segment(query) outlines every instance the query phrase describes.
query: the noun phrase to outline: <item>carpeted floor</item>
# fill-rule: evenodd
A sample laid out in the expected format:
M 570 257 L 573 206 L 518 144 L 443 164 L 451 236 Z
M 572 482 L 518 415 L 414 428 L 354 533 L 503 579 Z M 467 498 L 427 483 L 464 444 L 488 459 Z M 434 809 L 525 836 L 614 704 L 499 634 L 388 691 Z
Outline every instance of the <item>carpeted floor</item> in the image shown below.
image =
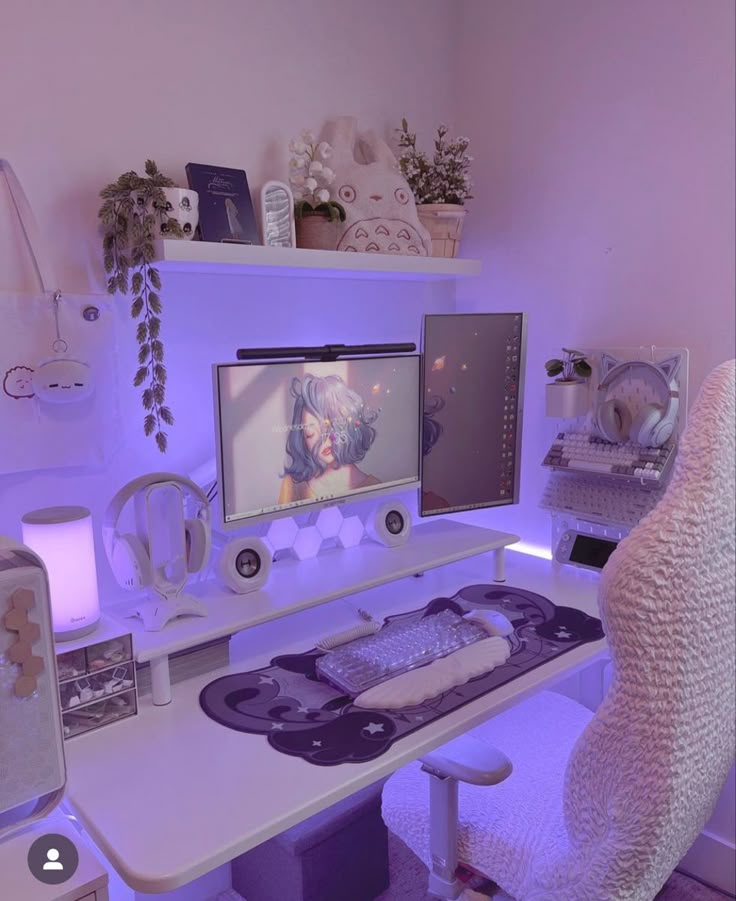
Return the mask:
M 427 894 L 427 870 L 423 863 L 394 835 L 389 832 L 389 849 L 391 886 L 375 901 L 432 901 Z M 684 875 L 674 872 L 658 896 L 655 901 L 723 901 L 729 897 L 706 887 Z M 493 895 L 494 901 L 502 901 L 507 895 Z

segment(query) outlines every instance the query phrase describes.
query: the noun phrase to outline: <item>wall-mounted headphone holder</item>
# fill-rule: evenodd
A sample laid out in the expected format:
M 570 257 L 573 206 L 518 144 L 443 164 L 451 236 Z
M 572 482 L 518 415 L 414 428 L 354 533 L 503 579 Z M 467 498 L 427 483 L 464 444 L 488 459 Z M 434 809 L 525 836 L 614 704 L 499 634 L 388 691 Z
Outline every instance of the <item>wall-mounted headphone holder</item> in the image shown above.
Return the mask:
M 589 388 L 589 403 L 584 413 L 576 418 L 562 420 L 557 423 L 558 431 L 585 432 L 598 434 L 606 440 L 623 443 L 629 441 L 645 444 L 651 438 L 676 441 L 685 426 L 687 413 L 688 361 L 688 348 L 649 347 L 612 347 L 583 350 L 594 371 L 587 381 Z M 669 422 L 673 427 L 670 438 L 664 438 Z

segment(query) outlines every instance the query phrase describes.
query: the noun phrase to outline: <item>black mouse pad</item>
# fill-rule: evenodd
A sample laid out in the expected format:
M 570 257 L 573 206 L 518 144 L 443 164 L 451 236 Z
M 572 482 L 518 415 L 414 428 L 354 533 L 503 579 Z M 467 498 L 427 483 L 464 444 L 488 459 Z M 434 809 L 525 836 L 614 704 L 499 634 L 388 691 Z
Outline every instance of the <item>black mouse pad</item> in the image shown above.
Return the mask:
M 384 623 L 413 620 L 450 608 L 461 615 L 477 608 L 501 611 L 512 623 L 515 631 L 509 638 L 512 653 L 505 664 L 416 706 L 395 710 L 365 710 L 354 706 L 353 699 L 317 677 L 314 663 L 324 652 L 314 649 L 299 654 L 276 656 L 266 668 L 222 677 L 208 684 L 200 694 L 200 706 L 210 718 L 233 730 L 264 735 L 274 749 L 321 766 L 363 762 L 380 756 L 397 740 L 544 663 L 582 644 L 604 638 L 601 621 L 575 609 L 556 605 L 541 595 L 508 586 L 482 584 L 463 587 L 451 598 L 437 598 L 419 610 L 388 617 Z

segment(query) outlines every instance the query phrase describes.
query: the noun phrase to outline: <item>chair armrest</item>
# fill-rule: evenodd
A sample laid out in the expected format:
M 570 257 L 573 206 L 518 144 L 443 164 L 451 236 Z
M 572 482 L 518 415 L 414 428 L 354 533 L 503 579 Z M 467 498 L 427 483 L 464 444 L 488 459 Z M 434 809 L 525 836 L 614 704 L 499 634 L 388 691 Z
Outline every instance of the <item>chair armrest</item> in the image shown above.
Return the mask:
M 500 783 L 510 775 L 513 769 L 511 761 L 498 749 L 470 736 L 462 736 L 421 757 L 422 769 L 433 775 L 452 778 L 467 783 L 486 786 Z

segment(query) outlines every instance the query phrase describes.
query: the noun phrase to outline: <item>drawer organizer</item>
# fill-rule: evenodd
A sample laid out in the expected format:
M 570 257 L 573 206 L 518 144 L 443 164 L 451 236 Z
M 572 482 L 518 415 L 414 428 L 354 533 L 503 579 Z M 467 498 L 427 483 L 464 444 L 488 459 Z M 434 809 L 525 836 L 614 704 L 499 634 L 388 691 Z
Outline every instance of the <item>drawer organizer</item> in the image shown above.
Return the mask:
M 126 634 L 114 638 L 72 650 L 57 655 L 57 663 L 64 735 L 67 739 L 137 714 L 137 698 L 136 671 L 132 653 L 132 635 Z

